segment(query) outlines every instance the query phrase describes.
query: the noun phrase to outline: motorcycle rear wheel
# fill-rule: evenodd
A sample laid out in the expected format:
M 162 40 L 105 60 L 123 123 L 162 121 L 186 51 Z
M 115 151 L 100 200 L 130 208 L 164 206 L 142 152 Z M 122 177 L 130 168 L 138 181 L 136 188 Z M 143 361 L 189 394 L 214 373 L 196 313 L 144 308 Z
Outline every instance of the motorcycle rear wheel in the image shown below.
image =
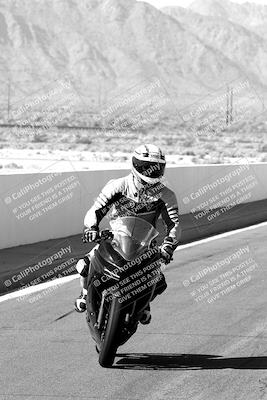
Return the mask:
M 115 296 L 112 300 L 106 328 L 104 334 L 103 342 L 101 344 L 99 355 L 99 364 L 103 367 L 111 367 L 113 363 L 115 358 L 118 345 L 116 339 L 118 336 L 118 330 L 120 321 L 121 309 L 121 305 Z

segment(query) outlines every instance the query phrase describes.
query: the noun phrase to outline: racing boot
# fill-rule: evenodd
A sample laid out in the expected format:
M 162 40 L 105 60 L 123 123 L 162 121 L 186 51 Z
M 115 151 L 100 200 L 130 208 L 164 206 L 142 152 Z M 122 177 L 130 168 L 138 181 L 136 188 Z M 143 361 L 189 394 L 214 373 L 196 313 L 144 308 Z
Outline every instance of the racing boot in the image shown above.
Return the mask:
M 86 303 L 87 291 L 86 289 L 82 289 L 80 296 L 75 300 L 75 310 L 80 313 L 84 313 L 82 312 L 86 311 Z
M 150 304 L 148 304 L 148 305 L 142 313 L 139 319 L 139 322 L 144 325 L 146 325 L 150 323 L 152 318 L 150 311 Z

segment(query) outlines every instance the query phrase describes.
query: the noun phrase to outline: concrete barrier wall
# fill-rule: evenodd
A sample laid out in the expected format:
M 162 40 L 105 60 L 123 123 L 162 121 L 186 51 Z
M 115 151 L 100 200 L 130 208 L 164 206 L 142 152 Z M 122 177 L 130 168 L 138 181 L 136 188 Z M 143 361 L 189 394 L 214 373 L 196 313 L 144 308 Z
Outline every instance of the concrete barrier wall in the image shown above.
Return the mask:
M 48 173 L 26 174 L 0 175 L 0 249 L 73 235 L 80 233 L 83 227 L 84 216 L 101 189 L 108 180 L 123 176 L 129 172 L 128 170 L 114 170 L 102 171 L 77 171 L 60 173 L 46 172 Z M 206 208 L 219 208 L 232 204 L 242 204 L 267 199 L 267 163 L 260 164 L 183 166 L 168 168 L 166 172 L 166 180 L 168 184 L 176 193 L 181 214 L 197 213 Z

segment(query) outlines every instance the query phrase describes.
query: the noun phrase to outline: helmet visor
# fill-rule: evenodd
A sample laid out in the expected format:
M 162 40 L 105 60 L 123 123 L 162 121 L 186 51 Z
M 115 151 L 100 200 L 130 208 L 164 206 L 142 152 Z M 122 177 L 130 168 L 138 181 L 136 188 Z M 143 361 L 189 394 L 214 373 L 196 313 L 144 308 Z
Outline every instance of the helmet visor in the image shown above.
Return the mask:
M 142 175 L 148 178 L 159 178 L 163 176 L 164 175 L 165 167 L 165 163 L 146 161 L 136 159 L 138 158 L 133 157 L 132 162 L 133 162 L 133 166 L 136 170 L 138 172 Z

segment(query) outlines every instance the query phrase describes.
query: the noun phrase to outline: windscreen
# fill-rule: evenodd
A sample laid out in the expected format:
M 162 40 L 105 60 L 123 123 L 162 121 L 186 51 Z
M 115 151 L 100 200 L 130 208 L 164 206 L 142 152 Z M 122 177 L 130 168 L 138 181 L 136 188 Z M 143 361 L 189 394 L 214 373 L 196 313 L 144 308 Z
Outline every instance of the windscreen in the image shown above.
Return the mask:
M 110 221 L 111 228 L 114 235 L 114 238 L 112 243 L 115 250 L 121 254 L 126 260 L 132 260 L 139 255 L 143 248 L 148 246 L 153 239 L 158 235 L 158 231 L 148 222 L 143 219 L 137 217 L 130 216 L 126 217 L 121 217 Z

